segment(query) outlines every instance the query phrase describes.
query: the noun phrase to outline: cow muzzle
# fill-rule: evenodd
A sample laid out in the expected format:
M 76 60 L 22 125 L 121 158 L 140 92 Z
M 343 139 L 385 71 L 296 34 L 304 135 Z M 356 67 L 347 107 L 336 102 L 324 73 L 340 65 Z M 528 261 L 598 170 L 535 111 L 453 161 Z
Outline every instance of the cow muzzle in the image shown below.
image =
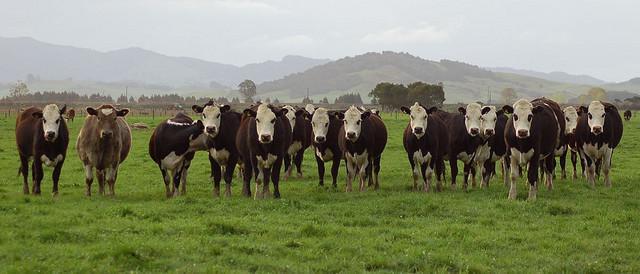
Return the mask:
M 420 135 L 424 133 L 424 131 L 422 127 L 416 127 L 413 129 L 413 133 L 417 135 Z
M 485 134 L 487 136 L 493 136 L 495 132 L 494 129 L 485 129 L 484 135 Z
M 272 136 L 270 135 L 264 134 L 260 136 L 260 143 L 270 143 L 272 140 Z
M 477 128 L 470 128 L 469 131 L 470 135 L 474 136 L 478 135 L 479 131 L 479 129 Z
M 49 132 L 46 132 L 45 136 L 45 140 L 50 142 L 55 140 L 56 138 L 56 133 L 52 131 L 47 131 Z
M 113 132 L 111 131 L 102 131 L 101 134 L 101 138 L 108 139 L 112 137 L 113 136 Z
M 602 133 L 602 127 L 600 126 L 593 126 L 591 131 L 592 131 L 593 134 L 598 135 Z
M 519 129 L 517 132 L 517 137 L 520 138 L 524 138 L 529 137 L 529 131 L 525 129 Z
M 324 136 L 316 136 L 315 139 L 316 143 L 324 143 L 326 141 L 326 137 Z
M 356 133 L 354 132 L 347 132 L 346 135 L 347 135 L 347 139 L 349 139 L 351 141 L 355 141 L 355 139 L 357 139 Z
M 215 127 L 211 127 L 209 126 L 205 128 L 207 134 L 212 135 L 216 135 L 217 133 L 217 128 Z

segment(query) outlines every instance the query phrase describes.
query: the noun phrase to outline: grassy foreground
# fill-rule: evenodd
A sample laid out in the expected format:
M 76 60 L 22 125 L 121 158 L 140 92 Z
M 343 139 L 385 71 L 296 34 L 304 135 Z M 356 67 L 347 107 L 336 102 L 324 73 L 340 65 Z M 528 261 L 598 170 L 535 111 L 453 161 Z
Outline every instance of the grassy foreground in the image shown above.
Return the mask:
M 307 151 L 304 164 L 305 178 L 281 182 L 282 199 L 255 201 L 240 197 L 240 182 L 234 178 L 233 198 L 212 199 L 207 155 L 203 152 L 198 153 L 190 171 L 187 196 L 166 200 L 160 172 L 147 154 L 150 130 L 134 131 L 132 152 L 120 169 L 115 198 L 98 196 L 84 197 L 83 171 L 74 149 L 77 133 L 82 123 L 81 118 L 70 124 L 72 134 L 69 152 L 62 172 L 59 198 L 51 197 L 51 169 L 46 168 L 41 197 L 22 195 L 21 178 L 16 176 L 19 164 L 14 139 L 14 118 L 0 118 L 0 272 L 262 272 L 538 272 L 640 272 L 640 189 L 636 188 L 640 174 L 640 132 L 637 119 L 625 123 L 625 132 L 621 145 L 614 153 L 613 188 L 605 189 L 600 181 L 595 189 L 590 189 L 584 180 L 556 180 L 556 188 L 550 192 L 541 187 L 536 203 L 526 202 L 527 189 L 524 182 L 520 182 L 518 201 L 507 201 L 507 191 L 499 177 L 492 180 L 489 189 L 473 189 L 466 193 L 459 190 L 428 194 L 408 191 L 412 184 L 409 167 L 401 140 L 407 117 L 384 116 L 390 138 L 382 160 L 381 191 L 344 193 L 344 167 L 342 167 L 338 189 L 317 186 L 316 164 L 311 151 Z M 128 122 L 145 122 L 155 126 L 161 119 L 129 117 Z

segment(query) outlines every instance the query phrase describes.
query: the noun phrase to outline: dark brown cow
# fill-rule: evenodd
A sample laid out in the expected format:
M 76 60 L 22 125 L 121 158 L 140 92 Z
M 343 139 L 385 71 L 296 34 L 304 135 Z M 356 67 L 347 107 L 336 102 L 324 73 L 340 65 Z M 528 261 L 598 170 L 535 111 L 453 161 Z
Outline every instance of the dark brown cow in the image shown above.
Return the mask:
M 583 107 L 582 111 L 588 114 L 580 117 L 576 131 L 577 146 L 583 159 L 586 163 L 587 171 L 587 179 L 591 186 L 595 187 L 595 179 L 597 164 L 601 163 L 603 172 L 605 177 L 604 182 L 605 186 L 610 187 L 611 185 L 609 174 L 611 166 L 613 152 L 620 142 L 623 134 L 623 123 L 617 108 L 612 104 L 599 101 L 592 101 L 587 109 Z
M 632 112 L 630 110 L 626 110 L 624 113 L 624 118 L 627 122 L 628 121 L 632 118 Z
M 436 111 L 435 107 L 428 109 L 416 102 L 413 106 L 409 107 L 404 106 L 400 109 L 405 113 L 410 115 L 410 121 L 404 131 L 403 142 L 412 170 L 413 178 L 413 190 L 417 192 L 419 176 L 422 175 L 423 183 L 423 189 L 426 193 L 430 191 L 431 180 L 434 169 L 437 179 L 436 190 L 441 192 L 442 186 L 442 180 L 444 176 L 444 159 L 448 146 L 448 136 L 444 122 L 439 118 L 430 114 Z
M 324 108 L 317 108 L 312 111 L 313 115 L 306 111 L 307 119 L 311 120 L 312 132 L 312 137 L 319 178 L 319 185 L 324 186 L 325 162 L 332 161 L 331 173 L 332 177 L 332 183 L 333 187 L 337 187 L 337 178 L 340 164 L 343 154 L 338 143 L 339 132 L 343 122 L 336 117 L 335 113 Z
M 551 175 L 554 167 L 555 159 L 554 154 L 556 149 L 561 141 L 564 129 L 564 120 L 559 106 L 554 102 L 545 98 L 541 98 L 530 102 L 524 99 L 518 100 L 513 106 L 514 111 L 507 123 L 504 137 L 507 145 L 507 152 L 510 158 L 511 183 L 509 194 L 509 199 L 515 199 L 517 195 L 516 184 L 522 165 L 528 164 L 528 181 L 530 186 L 528 199 L 533 201 L 537 198 L 538 174 L 540 160 L 544 160 L 544 168 L 546 176 L 547 187 L 551 189 L 553 184 Z
M 85 195 L 91 196 L 91 185 L 93 181 L 93 170 L 95 167 L 99 185 L 99 194 L 105 194 L 104 185 L 105 181 L 109 185 L 109 195 L 115 195 L 115 184 L 119 166 L 126 158 L 129 152 L 131 145 L 131 131 L 124 117 L 129 113 L 129 109 L 117 109 L 111 105 L 103 105 L 98 108 L 87 107 L 87 116 L 78 136 L 76 147 L 78 155 L 84 166 L 86 187 Z
M 250 187 L 251 177 L 255 176 L 256 188 L 255 199 L 259 199 L 264 198 L 269 195 L 269 181 L 272 180 L 274 187 L 274 198 L 280 198 L 279 185 L 279 179 L 283 158 L 290 141 L 290 131 L 289 124 L 284 116 L 288 110 L 278 108 L 265 104 L 261 104 L 256 107 L 245 109 L 239 130 L 236 139 L 236 146 L 239 150 L 243 165 L 243 195 L 251 197 Z
M 578 178 L 576 165 L 578 160 L 579 152 L 577 145 L 576 135 L 575 135 L 578 123 L 580 116 L 584 115 L 588 115 L 579 110 L 572 106 L 568 106 L 563 109 L 563 113 L 565 118 L 566 125 L 564 135 L 565 133 L 565 141 L 567 146 L 567 150 L 565 152 L 560 158 L 561 175 L 564 180 L 566 177 L 566 157 L 569 152 L 571 154 L 571 158 L 573 169 L 573 180 Z M 585 170 L 584 163 L 581 159 L 580 162 L 582 169 L 583 174 Z
M 284 158 L 285 175 L 284 180 L 290 177 L 293 170 L 294 165 L 296 166 L 298 179 L 303 177 L 303 176 L 301 167 L 305 150 L 311 145 L 311 124 L 309 120 L 305 118 L 305 109 L 296 109 L 288 105 L 283 107 L 288 110 L 286 116 L 291 128 L 291 141 Z
M 229 105 L 223 105 L 221 106 L 215 105 L 213 101 L 210 101 L 203 106 L 193 105 L 192 108 L 194 112 L 202 114 L 202 120 L 204 124 L 204 130 L 211 169 L 211 177 L 214 183 L 213 196 L 218 197 L 220 193 L 220 183 L 224 172 L 224 178 L 226 186 L 225 191 L 225 197 L 231 196 L 231 186 L 233 177 L 233 173 L 238 162 L 239 154 L 236 144 L 236 137 L 240 124 L 241 114 L 231 110 Z
M 186 184 L 188 169 L 196 151 L 205 148 L 206 139 L 198 137 L 203 136 L 204 127 L 201 121 L 194 122 L 190 117 L 180 111 L 172 118 L 162 122 L 154 129 L 149 142 L 149 155 L 159 167 L 163 178 L 167 197 L 177 196 L 181 194 L 184 195 L 186 191 Z M 179 188 L 182 183 L 182 193 Z M 173 178 L 173 184 L 170 183 Z
M 72 108 L 70 109 L 66 112 L 66 116 L 67 120 L 71 120 L 69 121 L 73 122 L 76 114 L 75 110 Z
M 476 167 L 481 167 L 481 187 L 487 187 L 491 177 L 496 174 L 495 167 L 497 161 L 502 159 L 502 172 L 504 184 L 508 185 L 507 175 L 504 175 L 509 172 L 509 160 L 506 151 L 506 144 L 504 138 L 504 133 L 506 124 L 509 117 L 504 113 L 511 114 L 513 110 L 511 106 L 506 105 L 497 111 L 495 106 L 483 106 L 481 110 L 480 129 L 480 135 L 482 142 L 476 149 L 474 160 Z
M 352 181 L 357 174 L 359 174 L 360 180 L 360 191 L 365 191 L 365 182 L 369 179 L 369 185 L 373 184 L 375 190 L 379 189 L 379 181 L 378 174 L 380 170 L 380 165 L 381 155 L 386 145 L 387 139 L 387 132 L 386 127 L 380 118 L 368 111 L 362 112 L 352 105 L 349 109 L 344 112 L 336 112 L 337 117 L 344 122 L 342 127 L 338 136 L 338 143 L 347 163 L 347 177 L 346 192 L 352 191 Z
M 28 166 L 30 159 L 33 159 L 32 169 L 33 185 L 32 193 L 38 195 L 41 193 L 41 182 L 44 176 L 42 164 L 54 168 L 52 176 L 53 182 L 53 188 L 52 192 L 55 197 L 58 193 L 58 184 L 61 171 L 66 155 L 69 139 L 69 134 L 67 126 L 62 116 L 65 113 L 66 105 L 60 109 L 54 104 L 50 104 L 41 109 L 34 107 L 30 107 L 18 115 L 15 131 L 18 150 L 20 158 L 20 172 L 23 176 L 23 194 L 29 194 L 28 178 Z

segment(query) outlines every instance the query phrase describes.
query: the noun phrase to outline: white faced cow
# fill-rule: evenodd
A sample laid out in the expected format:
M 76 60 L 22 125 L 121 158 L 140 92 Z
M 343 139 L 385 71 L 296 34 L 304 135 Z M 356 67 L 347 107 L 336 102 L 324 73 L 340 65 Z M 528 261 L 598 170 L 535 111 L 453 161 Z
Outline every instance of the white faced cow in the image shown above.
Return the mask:
M 343 122 L 335 116 L 335 112 L 331 112 L 324 108 L 318 108 L 313 111 L 313 114 L 307 113 L 307 119 L 311 120 L 313 146 L 314 146 L 319 178 L 319 185 L 322 186 L 324 185 L 325 162 L 332 161 L 331 173 L 332 177 L 332 183 L 333 187 L 337 187 L 337 179 L 341 158 L 342 160 L 342 152 L 338 143 L 339 136 L 339 132 L 342 126 Z

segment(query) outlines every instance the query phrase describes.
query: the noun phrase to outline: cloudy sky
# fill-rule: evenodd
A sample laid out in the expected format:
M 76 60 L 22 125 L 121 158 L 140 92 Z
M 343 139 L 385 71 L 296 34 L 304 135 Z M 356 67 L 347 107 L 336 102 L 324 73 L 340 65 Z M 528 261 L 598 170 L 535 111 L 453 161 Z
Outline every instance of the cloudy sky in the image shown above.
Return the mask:
M 334 59 L 371 51 L 393 50 L 407 52 L 428 59 L 437 60 L 445 58 L 485 66 L 505 66 L 550 72 L 556 70 L 580 74 L 587 74 L 609 81 L 623 81 L 640 75 L 640 1 L 495 1 L 491 0 L 447 1 L 398 1 L 378 0 L 358 1 L 336 0 L 309 1 L 287 0 L 183 0 L 108 0 L 100 1 L 78 0 L 40 1 L 32 0 L 0 0 L 0 36 L 7 37 L 27 36 L 47 42 L 95 49 L 105 51 L 135 46 L 174 56 L 186 56 L 239 65 L 271 59 L 276 60 L 288 54 Z

